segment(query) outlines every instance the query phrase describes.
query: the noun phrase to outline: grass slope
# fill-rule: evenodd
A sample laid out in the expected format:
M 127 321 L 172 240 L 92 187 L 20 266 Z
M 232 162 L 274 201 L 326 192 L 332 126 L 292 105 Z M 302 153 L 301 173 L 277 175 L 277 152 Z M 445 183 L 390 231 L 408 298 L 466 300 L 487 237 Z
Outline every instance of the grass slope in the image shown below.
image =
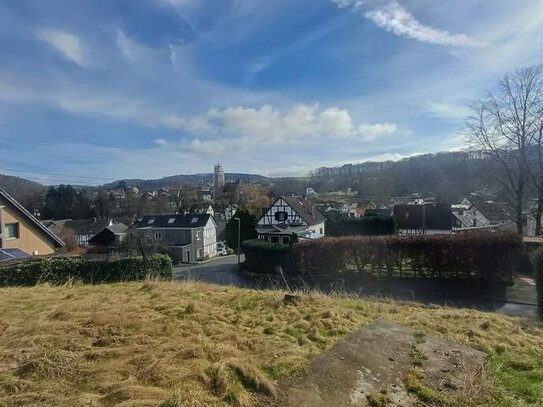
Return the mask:
M 312 357 L 328 348 L 347 334 L 380 317 L 411 326 L 424 333 L 440 335 L 485 351 L 489 354 L 489 370 L 496 383 L 496 390 L 488 403 L 495 406 L 536 405 L 543 397 L 543 327 L 535 322 L 488 313 L 390 302 L 379 302 L 314 294 L 303 295 L 297 304 L 283 305 L 283 293 L 275 291 L 254 291 L 196 283 L 142 282 L 109 285 L 18 288 L 0 288 L 0 406 L 72 406 L 133 407 L 154 406 L 171 407 L 192 406 L 257 405 L 261 400 L 270 399 L 277 391 L 277 380 L 284 377 L 301 374 Z

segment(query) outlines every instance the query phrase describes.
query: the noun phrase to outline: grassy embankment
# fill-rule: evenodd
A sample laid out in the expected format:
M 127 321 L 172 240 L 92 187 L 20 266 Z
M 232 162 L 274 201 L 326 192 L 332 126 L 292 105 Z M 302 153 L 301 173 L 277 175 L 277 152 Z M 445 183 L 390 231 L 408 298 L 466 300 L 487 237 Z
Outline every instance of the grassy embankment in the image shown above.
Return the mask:
M 489 406 L 537 406 L 543 399 L 543 326 L 533 321 L 473 311 L 326 296 L 318 294 L 302 295 L 302 300 L 294 305 L 283 305 L 283 293 L 272 291 L 255 291 L 193 283 L 141 282 L 108 285 L 18 288 L 0 288 L 0 406 L 112 406 L 135 407 L 151 406 L 174 407 L 189 406 L 256 405 L 260 400 L 272 398 L 276 391 L 279 378 L 301 374 L 311 358 L 329 347 L 346 335 L 377 318 L 383 318 L 411 326 L 424 333 L 442 336 L 485 351 L 489 356 L 488 373 L 496 388 L 487 390 Z M 464 401 L 464 405 L 480 403 L 480 399 Z

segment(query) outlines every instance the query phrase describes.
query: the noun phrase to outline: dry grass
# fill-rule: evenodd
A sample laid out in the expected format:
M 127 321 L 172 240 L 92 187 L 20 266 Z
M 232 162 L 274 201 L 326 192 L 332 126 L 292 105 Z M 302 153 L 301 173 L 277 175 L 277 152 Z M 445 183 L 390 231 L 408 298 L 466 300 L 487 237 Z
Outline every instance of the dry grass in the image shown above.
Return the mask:
M 347 334 L 379 317 L 414 327 L 421 334 L 437 334 L 493 354 L 497 351 L 528 362 L 527 354 L 543 347 L 543 327 L 534 322 L 489 313 L 389 302 L 380 302 L 302 293 L 299 303 L 283 305 L 283 294 L 276 291 L 256 291 L 194 283 L 145 282 L 94 286 L 73 286 L 0 289 L 0 406 L 57 406 L 136 407 L 151 406 L 174 407 L 235 405 L 243 407 L 257 404 L 259 400 L 273 397 L 277 391 L 276 385 L 278 378 L 300 374 L 313 356 L 328 348 Z

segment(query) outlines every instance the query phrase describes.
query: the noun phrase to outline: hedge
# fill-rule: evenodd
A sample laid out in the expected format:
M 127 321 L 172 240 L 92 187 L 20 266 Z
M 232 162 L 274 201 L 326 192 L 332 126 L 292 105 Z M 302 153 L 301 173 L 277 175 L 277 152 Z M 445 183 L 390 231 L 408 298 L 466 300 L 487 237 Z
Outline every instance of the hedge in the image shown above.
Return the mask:
M 127 258 L 114 261 L 89 261 L 79 257 L 50 257 L 35 261 L 24 262 L 9 266 L 0 267 L 0 286 L 29 286 L 41 283 L 62 284 L 71 280 L 75 280 L 91 284 L 108 283 L 146 279 L 148 277 L 167 279 L 171 278 L 172 261 L 168 255 L 157 254 L 147 258 L 147 262 L 142 258 Z
M 521 239 L 517 234 L 506 232 L 474 232 L 462 234 L 441 235 L 395 236 L 365 237 L 367 236 L 326 238 L 302 241 L 294 246 L 294 258 L 297 270 L 303 275 L 333 274 L 340 272 L 353 272 L 362 275 L 400 277 L 475 279 L 490 281 L 510 282 L 521 247 Z
M 242 251 L 245 255 L 245 260 L 244 267 L 249 271 L 257 273 L 272 274 L 276 273 L 279 266 L 286 272 L 292 272 L 294 265 L 292 254 L 292 250 L 290 246 L 277 243 L 271 243 L 256 239 L 252 239 L 242 242 Z
M 541 248 L 536 251 L 534 258 L 534 265 L 536 285 L 538 314 L 541 320 L 543 320 L 543 248 Z

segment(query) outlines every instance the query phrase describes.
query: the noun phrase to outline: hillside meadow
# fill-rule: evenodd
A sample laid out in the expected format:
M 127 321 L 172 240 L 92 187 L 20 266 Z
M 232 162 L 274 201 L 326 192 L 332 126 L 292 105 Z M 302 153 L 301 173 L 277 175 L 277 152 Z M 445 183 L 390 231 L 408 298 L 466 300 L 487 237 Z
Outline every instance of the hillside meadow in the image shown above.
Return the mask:
M 315 293 L 300 293 L 300 300 L 291 304 L 283 303 L 284 293 L 277 291 L 259 291 L 189 282 L 157 282 L 150 281 L 102 285 L 74 285 L 0 289 L 0 406 L 68 406 L 127 407 L 246 406 L 271 404 L 281 390 L 280 379 L 301 375 L 311 358 L 327 349 L 346 335 L 378 318 L 408 325 L 423 333 L 445 337 L 484 351 L 489 355 L 485 372 L 489 384 L 483 394 L 463 400 L 462 405 L 513 406 L 540 406 L 543 399 L 543 326 L 535 321 L 469 310 L 424 306 L 411 303 L 381 302 Z

